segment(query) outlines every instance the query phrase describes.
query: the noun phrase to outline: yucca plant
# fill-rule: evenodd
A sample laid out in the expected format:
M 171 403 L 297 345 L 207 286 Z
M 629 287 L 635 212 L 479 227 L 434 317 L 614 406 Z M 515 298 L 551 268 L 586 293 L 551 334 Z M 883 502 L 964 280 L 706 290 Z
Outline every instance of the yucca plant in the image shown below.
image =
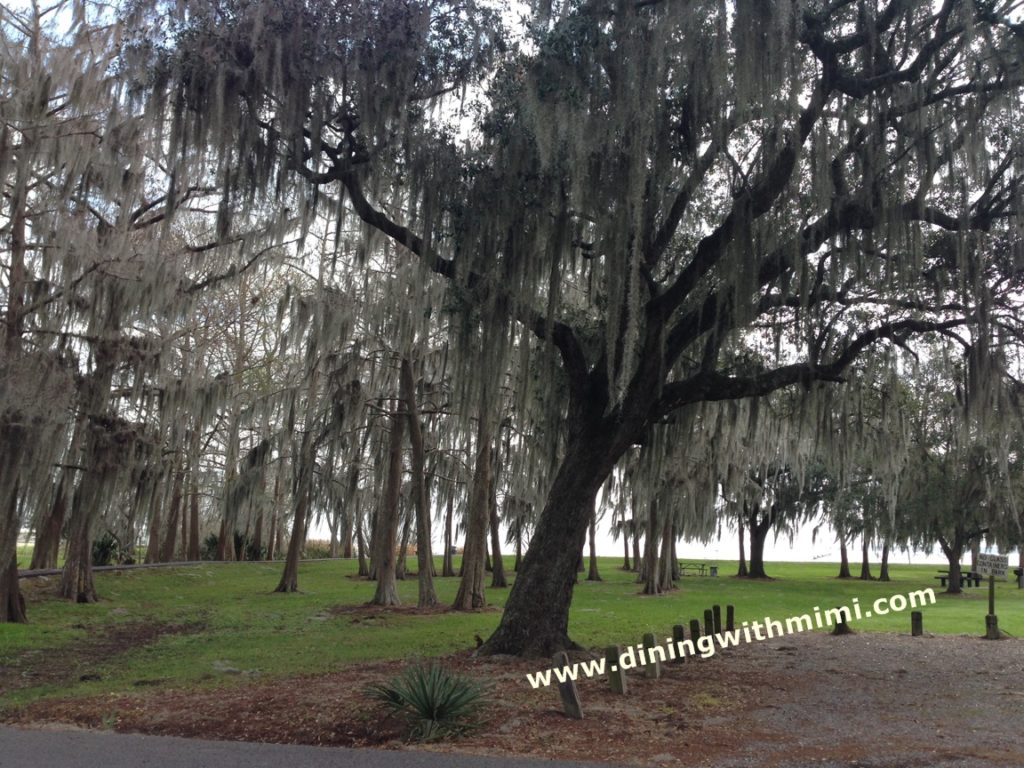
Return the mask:
M 408 717 L 410 724 L 409 736 L 414 740 L 431 741 L 463 734 L 477 726 L 477 709 L 486 702 L 488 688 L 471 679 L 454 673 L 435 663 L 428 664 L 416 663 L 388 683 L 374 684 L 367 687 L 367 694 L 393 712 Z

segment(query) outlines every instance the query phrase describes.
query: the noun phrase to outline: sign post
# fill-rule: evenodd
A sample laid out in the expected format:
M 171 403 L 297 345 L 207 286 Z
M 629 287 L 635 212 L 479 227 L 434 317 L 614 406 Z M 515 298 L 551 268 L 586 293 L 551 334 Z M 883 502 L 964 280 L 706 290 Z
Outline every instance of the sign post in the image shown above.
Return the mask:
M 985 620 L 986 630 L 985 639 L 1000 639 L 997 617 L 995 613 L 995 577 L 999 576 L 1005 579 L 1007 574 L 1008 564 L 1008 556 L 993 554 L 980 554 L 977 561 L 978 573 L 989 577 L 988 613 Z

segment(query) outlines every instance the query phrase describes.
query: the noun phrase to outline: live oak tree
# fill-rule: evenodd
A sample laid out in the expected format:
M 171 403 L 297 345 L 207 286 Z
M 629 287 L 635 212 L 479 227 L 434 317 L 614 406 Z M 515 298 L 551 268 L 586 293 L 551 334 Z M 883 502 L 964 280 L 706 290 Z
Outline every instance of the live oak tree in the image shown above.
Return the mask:
M 656 423 L 694 403 L 761 396 L 779 388 L 840 380 L 871 346 L 971 324 L 1012 301 L 1013 257 L 1019 223 L 1021 38 L 1013 0 L 928 3 L 793 0 L 678 3 L 654 0 L 580 0 L 536 4 L 521 46 L 509 41 L 492 13 L 474 3 L 327 0 L 240 0 L 176 8 L 173 15 L 145 3 L 133 7 L 140 38 L 172 39 L 163 57 L 140 45 L 132 53 L 152 73 L 150 110 L 172 123 L 175 152 L 203 142 L 220 153 L 230 201 L 257 189 L 288 189 L 301 214 L 356 215 L 371 233 L 385 236 L 444 281 L 491 341 L 533 334 L 556 351 L 561 365 L 548 376 L 559 458 L 534 534 L 488 651 L 545 655 L 569 645 L 568 616 L 576 568 L 599 487 L 622 456 Z M 764 335 L 774 352 L 758 370 L 736 370 L 721 353 L 750 331 Z M 467 361 L 461 377 L 481 384 L 485 368 Z

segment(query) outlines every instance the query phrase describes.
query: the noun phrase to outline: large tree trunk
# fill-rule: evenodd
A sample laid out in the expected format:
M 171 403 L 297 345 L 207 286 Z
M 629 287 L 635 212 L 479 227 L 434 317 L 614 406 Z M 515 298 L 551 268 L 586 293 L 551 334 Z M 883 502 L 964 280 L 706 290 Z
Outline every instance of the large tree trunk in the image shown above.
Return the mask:
M 433 582 L 433 560 L 432 556 L 430 507 L 426 483 L 425 462 L 425 454 L 421 423 L 415 391 L 415 384 L 411 363 L 404 357 L 401 362 L 400 382 L 410 434 L 413 503 L 416 517 L 417 558 L 418 570 L 418 607 L 422 608 L 435 606 L 438 602 Z
M 292 529 L 283 573 L 275 592 L 284 593 L 293 593 L 298 591 L 298 569 L 302 553 L 304 538 L 304 531 L 308 509 L 309 491 L 303 487 L 299 492 L 295 508 Z
M 462 562 L 462 578 L 453 606 L 457 610 L 472 610 L 486 607 L 485 580 L 485 566 L 493 464 L 492 457 L 492 444 L 491 417 L 486 408 L 481 408 L 479 419 L 476 462 L 469 503 L 466 537 Z
M 44 519 L 41 523 L 37 532 L 30 569 L 49 569 L 56 568 L 58 560 L 62 532 L 67 509 L 67 493 L 70 480 L 70 470 L 64 469 L 61 474 L 61 478 L 57 485 L 53 503 Z
M 0 623 L 25 623 L 27 619 L 24 599 L 20 592 L 20 587 L 17 564 L 17 544 L 20 525 L 19 502 L 19 484 L 15 471 L 4 472 L 0 467 L 0 488 L 4 491 L 0 496 L 0 557 Z M 12 451 L 4 459 L 7 467 L 12 468 L 17 466 Z M 12 440 L 4 440 L 5 447 L 12 447 Z
M 295 485 L 295 502 L 292 529 L 282 577 L 274 592 L 293 593 L 298 591 L 298 569 L 305 541 L 307 521 L 311 499 L 314 471 L 315 447 L 312 433 L 307 431 L 295 458 L 297 463 L 294 468 L 298 475 Z
M 764 557 L 764 549 L 767 537 L 771 529 L 774 515 L 770 509 L 768 514 L 762 517 L 759 504 L 753 508 L 749 520 L 750 545 L 749 568 L 749 578 L 768 578 L 765 570 Z
M 92 603 L 97 601 L 91 563 L 93 535 L 93 523 L 100 498 L 100 486 L 103 480 L 87 470 L 73 498 L 67 550 L 60 589 L 60 596 L 81 603 Z
M 889 558 L 890 546 L 887 540 L 883 545 L 881 557 L 879 581 L 888 582 L 890 581 L 889 567 Z
M 589 527 L 588 537 L 589 557 L 589 569 L 587 579 L 589 581 L 602 581 L 598 568 L 598 564 L 596 550 L 596 510 L 591 517 Z
M 387 606 L 400 604 L 397 588 L 396 577 L 399 511 L 402 477 L 402 448 L 406 418 L 401 405 L 396 404 L 390 418 L 390 442 L 388 470 L 383 496 L 376 517 L 373 560 L 377 578 L 375 593 L 370 604 Z
M 664 593 L 675 589 L 673 581 L 673 554 L 674 526 L 671 513 L 667 513 L 663 524 L 661 554 L 658 568 L 659 590 Z
M 841 560 L 838 578 L 843 579 L 847 579 L 852 578 L 849 566 L 849 561 L 846 537 L 846 533 L 840 530 L 839 537 Z
M 948 542 L 940 535 L 939 540 L 940 546 L 947 559 L 949 570 L 946 594 L 962 594 L 962 577 L 960 563 L 966 542 L 956 535 L 953 540 Z
M 200 544 L 199 492 L 197 470 L 193 469 L 191 473 L 190 488 L 189 533 L 187 554 L 186 559 L 190 561 L 197 561 L 201 558 Z
M 179 516 L 181 509 L 183 494 L 184 473 L 179 467 L 174 475 L 166 536 L 162 545 L 159 555 L 160 562 L 170 562 L 174 560 Z
M 8 567 L 0 569 L 0 623 L 23 623 L 27 622 L 24 597 L 20 594 L 20 589 L 16 553 L 8 562 Z
M 862 543 L 861 552 L 862 556 L 861 565 L 861 569 L 859 577 L 860 580 L 872 580 L 869 558 L 869 545 L 866 533 L 862 538 Z
M 57 567 L 61 540 L 67 512 L 68 500 L 74 488 L 74 470 L 70 467 L 61 468 L 60 479 L 57 484 L 53 503 L 38 529 L 32 558 L 29 568 L 34 569 L 51 569 Z M 73 464 L 79 460 L 81 441 L 85 432 L 83 421 L 79 420 L 75 425 L 67 455 L 69 464 Z M 152 479 L 147 471 L 147 490 L 152 490 Z M 148 493 L 141 498 L 148 498 Z
M 630 441 L 615 433 L 599 419 L 595 420 L 571 437 L 565 456 L 554 477 L 521 568 L 510 592 L 499 626 L 484 645 L 485 652 L 549 657 L 557 651 L 579 647 L 570 640 L 568 633 L 569 612 L 578 558 L 585 539 L 598 490 Z

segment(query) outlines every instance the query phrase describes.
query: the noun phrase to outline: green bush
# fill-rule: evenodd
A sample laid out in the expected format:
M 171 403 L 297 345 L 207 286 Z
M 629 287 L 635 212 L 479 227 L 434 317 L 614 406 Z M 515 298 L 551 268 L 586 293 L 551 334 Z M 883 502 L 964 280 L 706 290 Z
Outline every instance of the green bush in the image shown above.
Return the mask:
M 216 560 L 219 537 L 216 533 L 211 533 L 203 539 L 201 546 L 200 553 L 200 559 L 212 561 Z
M 124 546 L 113 532 L 107 531 L 100 537 L 93 541 L 91 556 L 93 566 L 106 566 L 114 564 L 123 565 L 135 564 L 133 548 L 129 546 Z
M 486 687 L 466 677 L 454 673 L 435 663 L 428 665 L 416 663 L 388 683 L 371 685 L 367 689 L 367 695 L 393 712 L 409 718 L 409 736 L 414 740 L 431 741 L 466 733 L 478 725 L 477 713 L 480 707 L 486 704 L 488 693 Z

